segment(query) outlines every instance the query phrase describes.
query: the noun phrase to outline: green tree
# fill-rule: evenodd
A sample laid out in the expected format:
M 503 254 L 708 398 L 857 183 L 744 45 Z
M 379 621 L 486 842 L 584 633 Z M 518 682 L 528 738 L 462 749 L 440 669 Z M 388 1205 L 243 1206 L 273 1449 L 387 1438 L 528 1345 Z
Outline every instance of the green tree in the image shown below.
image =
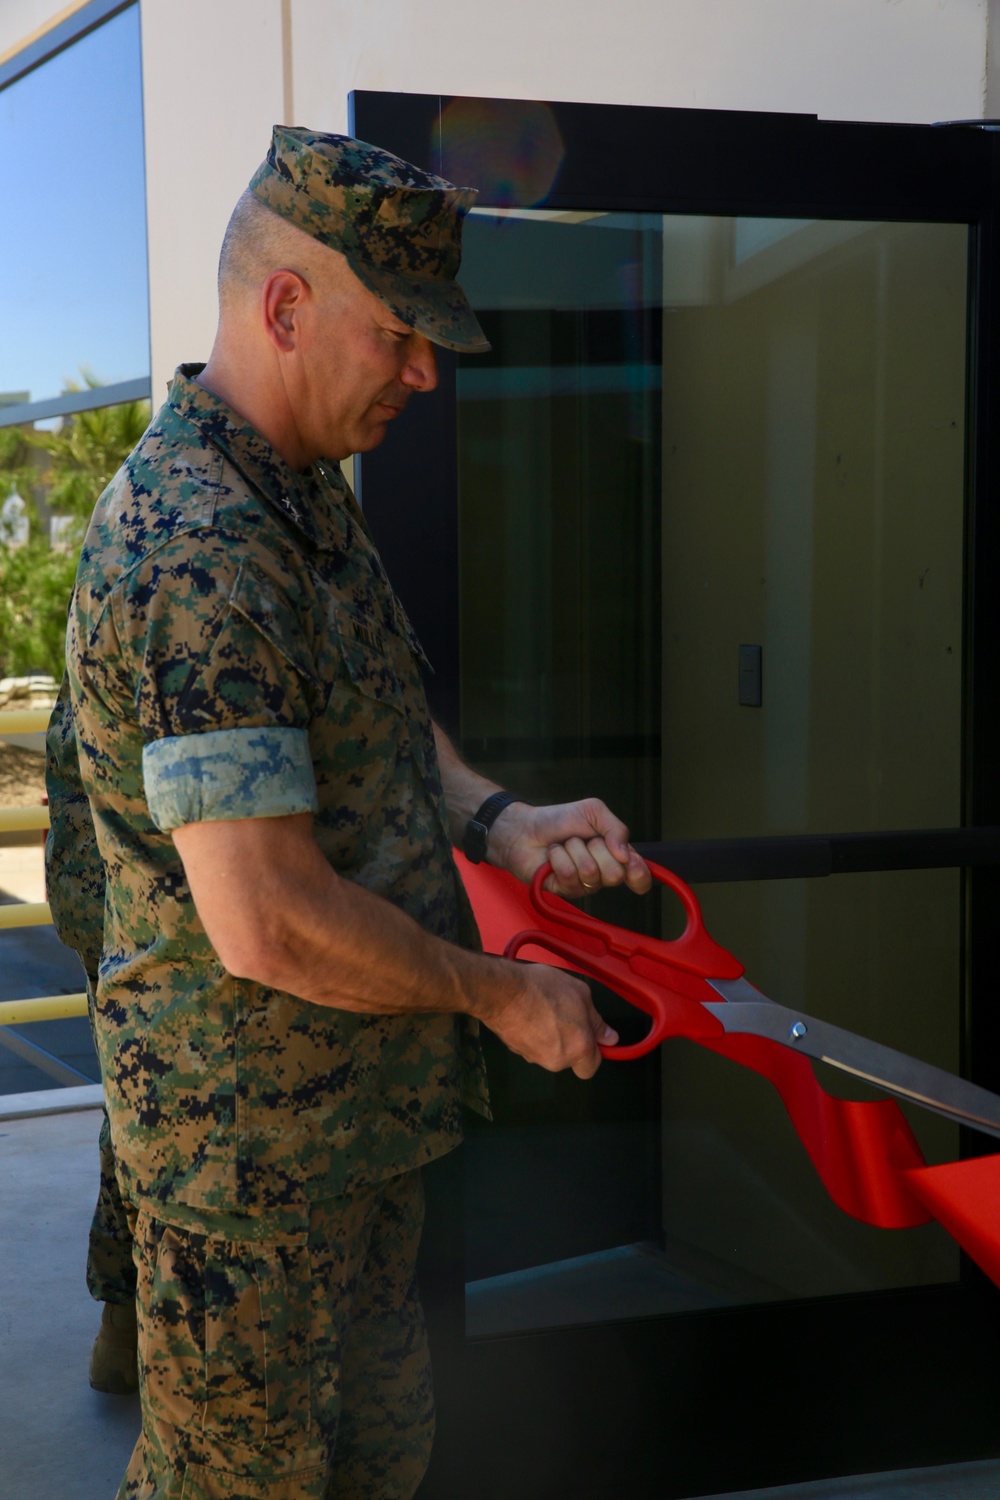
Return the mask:
M 149 402 L 136 401 L 74 414 L 52 432 L 25 428 L 0 428 L 0 500 L 17 490 L 26 502 L 30 528 L 28 541 L 15 547 L 0 538 L 0 676 L 17 676 L 41 671 L 59 679 L 63 669 L 66 616 L 84 532 L 95 502 L 149 423 Z M 51 547 L 45 517 L 49 514 L 73 518 L 56 548 Z M 82 372 L 86 387 L 97 388 L 100 383 L 90 372 Z M 72 382 L 67 391 L 83 389 Z
M 37 478 L 37 464 L 34 460 L 31 441 L 25 429 L 16 427 L 0 428 L 0 502 L 13 492 L 31 495 Z
M 148 401 L 133 401 L 75 414 L 53 432 L 35 431 L 29 441 L 50 455 L 45 477 L 45 499 L 52 513 L 73 516 L 81 522 L 81 533 L 85 528 L 97 499 L 144 432 L 151 415 Z M 96 388 L 100 385 L 94 375 L 84 372 L 87 388 Z M 80 390 L 79 386 L 71 384 L 67 390 Z

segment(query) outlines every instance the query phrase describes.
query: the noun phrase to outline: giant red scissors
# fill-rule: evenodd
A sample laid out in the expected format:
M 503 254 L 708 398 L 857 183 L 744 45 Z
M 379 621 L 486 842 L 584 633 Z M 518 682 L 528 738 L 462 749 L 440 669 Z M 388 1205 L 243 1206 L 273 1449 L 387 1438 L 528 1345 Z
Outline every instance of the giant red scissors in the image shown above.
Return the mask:
M 839 1207 L 862 1221 L 885 1228 L 903 1228 L 937 1219 L 1000 1285 L 1000 1154 L 928 1168 L 911 1128 L 893 1098 L 862 1103 L 833 1097 L 818 1082 L 809 1059 L 817 1059 L 886 1092 L 992 1136 L 1000 1136 L 1000 1096 L 924 1062 L 767 998 L 746 980 L 742 964 L 707 933 L 696 896 L 682 879 L 659 865 L 648 865 L 655 879 L 677 893 L 686 913 L 685 930 L 675 941 L 658 940 L 599 920 L 543 889 L 552 867 L 543 865 L 527 888 L 503 873 L 457 858 L 489 951 L 513 958 L 527 951 L 594 978 L 651 1017 L 649 1032 L 637 1043 L 600 1047 L 605 1058 L 623 1061 L 638 1058 L 672 1037 L 683 1037 L 752 1069 L 773 1082 L 825 1187 Z

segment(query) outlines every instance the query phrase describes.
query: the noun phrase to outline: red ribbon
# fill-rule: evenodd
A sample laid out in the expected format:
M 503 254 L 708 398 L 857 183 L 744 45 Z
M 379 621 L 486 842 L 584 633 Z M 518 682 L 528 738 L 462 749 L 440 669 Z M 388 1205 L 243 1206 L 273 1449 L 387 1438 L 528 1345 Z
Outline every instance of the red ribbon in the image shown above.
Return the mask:
M 831 1198 L 843 1211 L 865 1223 L 882 1228 L 907 1228 L 936 1219 L 998 1286 L 1000 1282 L 1000 1153 L 934 1167 L 928 1166 L 901 1110 L 891 1098 L 865 1103 L 836 1098 L 820 1086 L 808 1058 L 766 1038 L 726 1033 L 700 1005 L 681 975 L 668 986 L 676 1005 L 677 1025 L 672 1031 L 767 1078 L 778 1090 L 796 1132 Z M 529 928 L 543 933 L 566 945 L 566 931 L 541 915 L 530 902 L 528 888 L 512 876 L 485 865 L 472 865 L 456 850 L 455 858 L 474 909 L 486 952 L 502 954 L 512 938 Z M 519 956 L 569 969 L 575 967 L 570 960 L 527 945 Z

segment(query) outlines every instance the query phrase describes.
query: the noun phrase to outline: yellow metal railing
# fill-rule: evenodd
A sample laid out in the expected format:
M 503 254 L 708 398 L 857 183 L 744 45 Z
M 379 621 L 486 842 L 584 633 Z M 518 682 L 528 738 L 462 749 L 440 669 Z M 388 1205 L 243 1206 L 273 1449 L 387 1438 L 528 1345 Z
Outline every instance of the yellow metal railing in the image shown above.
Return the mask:
M 87 1015 L 87 998 L 84 992 L 71 994 L 29 998 L 0 1003 L 0 1026 L 83 1016 Z M 12 808 L 0 808 L 0 833 L 42 831 L 49 827 L 48 809 L 42 805 Z M 46 902 L 34 903 L 18 903 L 0 906 L 0 930 L 52 923 L 51 910 Z M 0 733 L 22 734 L 45 731 L 51 710 L 32 710 L 0 711 Z
M 38 830 L 46 830 L 49 826 L 49 814 L 47 806 L 0 807 L 0 834 Z
M 0 1026 L 25 1024 L 32 1021 L 55 1020 L 87 1015 L 87 997 L 85 991 L 73 994 L 31 998 L 0 1003 Z
M 52 710 L 48 708 L 40 709 L 0 710 L 0 734 L 22 734 L 43 732 L 47 729 Z
M 0 905 L 0 930 L 29 926 L 46 925 L 52 922 L 51 910 L 47 902 L 20 902 L 8 905 Z M 40 806 L 0 808 L 0 833 L 20 832 L 46 829 L 49 825 L 48 808 Z
M 15 904 L 0 906 L 0 930 L 31 926 L 47 925 L 52 922 L 51 910 L 47 902 L 30 903 L 26 902 L 19 902 Z

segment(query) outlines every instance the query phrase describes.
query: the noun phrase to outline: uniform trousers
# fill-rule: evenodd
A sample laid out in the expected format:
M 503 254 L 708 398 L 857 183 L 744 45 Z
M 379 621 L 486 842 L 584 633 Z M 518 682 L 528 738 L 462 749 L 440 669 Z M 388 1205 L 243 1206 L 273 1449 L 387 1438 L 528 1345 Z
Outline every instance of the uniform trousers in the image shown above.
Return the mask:
M 416 1286 L 415 1263 L 424 1214 L 421 1175 L 415 1170 L 311 1206 L 306 1228 L 286 1229 L 261 1220 L 170 1210 L 170 1223 L 143 1207 L 131 1216 L 136 1267 L 142 1431 L 117 1495 L 122 1500 L 410 1500 L 426 1469 L 433 1436 L 433 1397 L 424 1320 Z

